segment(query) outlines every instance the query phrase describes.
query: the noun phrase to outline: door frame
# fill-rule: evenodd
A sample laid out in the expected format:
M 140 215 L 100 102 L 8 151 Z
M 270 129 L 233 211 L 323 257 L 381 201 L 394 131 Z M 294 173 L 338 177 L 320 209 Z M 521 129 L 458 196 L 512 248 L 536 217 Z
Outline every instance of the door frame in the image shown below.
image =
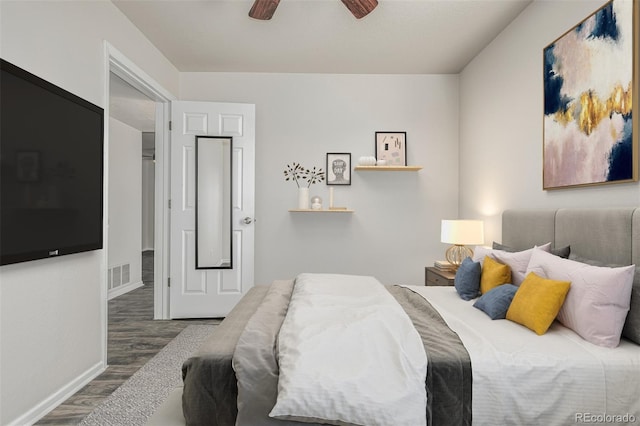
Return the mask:
M 170 135 L 169 126 L 171 101 L 177 99 L 145 72 L 109 43 L 104 41 L 105 63 L 105 153 L 108 153 L 109 89 L 109 73 L 112 72 L 151 99 L 156 102 L 155 133 L 155 152 L 156 156 L 155 179 L 154 228 L 154 319 L 169 319 L 169 293 L 168 288 L 169 266 L 169 240 L 170 230 L 169 226 L 170 172 Z M 105 242 L 103 249 L 104 255 L 103 287 L 102 291 L 104 332 L 104 359 L 106 364 L 106 348 L 108 322 L 107 313 L 107 271 L 108 237 Z M 108 188 L 105 188 L 104 205 L 105 218 L 103 233 L 108 236 Z M 104 181 L 108 183 L 109 163 L 106 155 Z

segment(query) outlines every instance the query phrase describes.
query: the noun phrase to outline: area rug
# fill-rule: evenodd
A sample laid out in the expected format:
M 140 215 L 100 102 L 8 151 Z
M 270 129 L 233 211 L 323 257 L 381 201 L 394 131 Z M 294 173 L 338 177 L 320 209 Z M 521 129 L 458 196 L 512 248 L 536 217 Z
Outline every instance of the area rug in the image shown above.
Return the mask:
M 79 425 L 92 426 L 143 426 L 174 389 L 182 384 L 181 367 L 184 361 L 196 351 L 202 342 L 214 329 L 216 325 L 189 325 L 155 356 L 143 366 L 86 417 Z

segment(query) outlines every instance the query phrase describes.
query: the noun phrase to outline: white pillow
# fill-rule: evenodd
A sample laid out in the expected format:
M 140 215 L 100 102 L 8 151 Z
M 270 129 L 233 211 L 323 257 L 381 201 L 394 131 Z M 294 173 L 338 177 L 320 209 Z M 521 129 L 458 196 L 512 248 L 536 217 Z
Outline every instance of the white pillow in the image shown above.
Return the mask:
M 630 305 L 631 291 L 635 269 L 635 265 L 614 268 L 610 267 L 594 266 L 572 260 L 561 258 L 540 250 L 535 250 L 532 254 L 527 272 L 534 272 L 539 275 L 549 279 L 570 281 L 571 285 L 557 319 L 568 328 L 572 329 L 584 339 L 596 345 L 613 348 L 618 346 L 622 330 Z
M 534 248 L 537 248 L 546 252 L 550 252 L 551 248 L 551 242 L 527 250 L 516 252 L 509 252 L 501 250 L 492 249 L 487 247 L 481 246 L 476 247 L 472 260 L 482 262 L 485 256 L 489 256 L 493 259 L 503 264 L 507 264 L 511 268 L 513 285 L 519 286 L 526 276 L 527 268 Z

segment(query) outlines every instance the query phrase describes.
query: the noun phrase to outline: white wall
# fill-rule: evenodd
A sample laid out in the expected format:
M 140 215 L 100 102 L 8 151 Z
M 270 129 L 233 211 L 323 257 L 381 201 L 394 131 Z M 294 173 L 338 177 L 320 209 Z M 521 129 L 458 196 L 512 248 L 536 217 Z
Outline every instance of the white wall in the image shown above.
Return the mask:
M 142 269 L 141 261 L 142 237 L 142 132 L 111 117 L 109 123 L 109 163 L 114 172 L 109 174 L 109 231 L 108 268 L 130 264 L 130 284 L 135 285 L 142 283 Z
M 154 250 L 154 225 L 155 221 L 154 217 L 155 193 L 155 162 L 150 159 L 143 159 L 142 162 L 142 250 Z
M 543 119 L 542 52 L 545 47 L 585 18 L 602 5 L 602 1 L 535 1 L 504 31 L 467 66 L 460 76 L 460 211 L 461 217 L 485 219 L 485 241 L 501 240 L 500 215 L 505 208 L 546 208 L 579 207 L 635 206 L 640 204 L 639 183 L 618 184 L 547 191 L 542 191 L 542 133 Z
M 91 252 L 1 267 L 0 332 L 0 424 L 28 424 L 50 409 L 101 370 L 106 364 L 103 347 L 105 326 L 103 321 L 106 269 L 104 252 L 100 250 Z M 2 0 L 0 4 L 0 55 L 5 59 L 104 108 L 106 89 L 104 39 L 109 42 L 168 90 L 177 93 L 178 80 L 177 71 L 132 25 L 110 1 L 79 2 L 57 1 L 31 2 Z
M 255 269 L 256 283 L 270 283 L 273 279 L 290 278 L 301 272 L 330 272 L 374 275 L 386 283 L 424 284 L 424 267 L 443 257 L 445 248 L 439 241 L 441 219 L 458 216 L 458 77 L 449 75 L 344 75 L 207 73 L 180 73 L 180 99 L 250 103 L 256 104 L 256 232 Z M 355 209 L 353 214 L 297 214 L 286 211 L 297 206 L 296 184 L 284 181 L 283 172 L 287 163 L 298 162 L 308 168 L 315 166 L 326 170 L 326 152 L 351 152 L 353 167 L 360 156 L 374 155 L 374 131 L 407 131 L 408 163 L 425 167 L 419 172 L 352 172 L 352 186 L 335 186 L 335 204 Z M 311 195 L 320 195 L 328 204 L 328 186 L 322 183 L 311 186 Z
M 155 218 L 155 161 L 152 156 L 155 156 L 155 132 L 142 132 L 142 153 L 143 157 L 142 162 L 142 250 L 153 250 L 154 246 Z

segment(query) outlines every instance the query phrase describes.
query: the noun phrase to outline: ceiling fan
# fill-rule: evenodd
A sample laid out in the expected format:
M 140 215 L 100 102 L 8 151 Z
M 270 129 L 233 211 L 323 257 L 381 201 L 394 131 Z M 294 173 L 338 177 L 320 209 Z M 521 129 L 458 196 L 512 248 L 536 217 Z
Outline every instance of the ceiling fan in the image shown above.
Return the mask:
M 255 0 L 253 5 L 249 12 L 249 16 L 252 18 L 262 20 L 269 20 L 273 15 L 280 1 L 281 0 Z M 343 3 L 358 20 L 370 13 L 378 4 L 378 0 L 341 0 Z

